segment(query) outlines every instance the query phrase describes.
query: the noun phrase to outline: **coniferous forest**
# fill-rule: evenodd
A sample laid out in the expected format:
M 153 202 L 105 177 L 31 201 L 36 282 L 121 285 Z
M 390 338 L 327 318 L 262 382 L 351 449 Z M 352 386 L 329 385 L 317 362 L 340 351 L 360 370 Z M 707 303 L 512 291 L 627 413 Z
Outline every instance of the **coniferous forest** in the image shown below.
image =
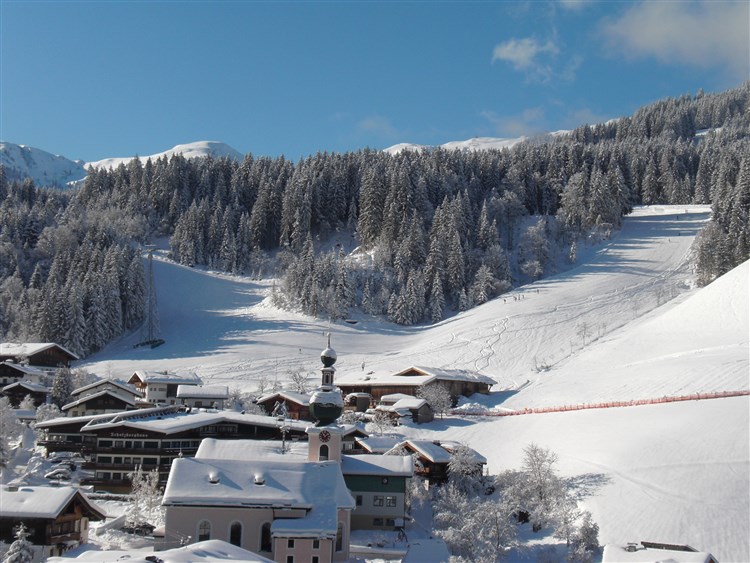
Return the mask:
M 319 153 L 295 163 L 286 159 L 247 155 L 244 160 L 167 158 L 143 162 L 136 159 L 113 170 L 91 170 L 82 186 L 70 192 L 35 186 L 31 181 L 7 182 L 0 167 L 0 336 L 1 340 L 54 341 L 83 356 L 93 353 L 115 337 L 138 326 L 144 315 L 145 286 L 140 245 L 159 237 L 168 237 L 173 260 L 244 275 L 275 275 L 284 279 L 272 296 L 277 304 L 318 316 L 344 318 L 354 307 L 400 324 L 436 322 L 451 312 L 479 305 L 515 285 L 553 273 L 561 253 L 574 262 L 577 244 L 584 236 L 608 236 L 634 204 L 712 204 L 713 218 L 696 242 L 695 253 L 699 284 L 707 283 L 750 257 L 750 82 L 727 92 L 666 99 L 641 108 L 632 116 L 522 143 L 510 149 L 472 152 L 439 149 L 391 154 L 367 149 L 343 154 Z

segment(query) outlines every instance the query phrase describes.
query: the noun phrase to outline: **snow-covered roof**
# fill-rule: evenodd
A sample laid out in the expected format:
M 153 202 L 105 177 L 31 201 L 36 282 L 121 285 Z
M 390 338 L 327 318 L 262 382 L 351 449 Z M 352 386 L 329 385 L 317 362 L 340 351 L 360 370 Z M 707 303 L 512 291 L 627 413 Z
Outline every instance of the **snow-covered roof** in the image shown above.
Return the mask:
M 61 407 L 62 412 L 68 410 L 81 404 L 84 404 L 90 401 L 107 395 L 119 400 L 129 405 L 134 406 L 135 404 L 135 399 L 133 395 L 124 395 L 113 390 L 109 389 L 105 389 L 99 392 L 84 396 L 77 400 L 67 404 Z
M 446 463 L 450 462 L 452 452 L 464 445 L 454 441 L 434 441 L 426 440 L 410 439 L 401 442 L 388 452 L 386 454 L 401 447 L 411 450 L 433 463 Z M 487 464 L 486 458 L 471 448 L 467 448 L 476 463 Z
M 6 359 L 3 363 L 16 370 L 22 373 L 27 375 L 38 376 L 44 376 L 48 375 L 48 372 L 42 369 L 37 367 L 20 364 Z
M 364 449 L 372 453 L 384 453 L 392 449 L 403 440 L 401 436 L 396 437 L 386 436 L 370 436 L 366 438 L 355 438 L 356 442 Z
M 497 383 L 494 379 L 476 372 L 465 370 L 413 366 L 394 374 L 383 374 L 371 373 L 367 374 L 353 373 L 337 377 L 336 384 L 343 387 L 353 385 L 368 385 L 373 387 L 406 385 L 411 386 L 422 386 L 435 381 L 458 381 L 482 383 L 492 386 Z
M 322 519 L 326 521 L 325 531 L 336 533 L 336 512 L 338 508 L 354 508 L 354 502 L 344 482 L 339 463 L 335 461 L 312 462 L 306 461 L 292 461 L 280 464 L 275 460 L 217 460 L 190 458 L 177 458 L 172 464 L 163 499 L 163 505 L 216 506 L 299 508 L 309 510 L 314 507 L 322 513 L 331 512 Z
M 97 518 L 102 520 L 106 519 L 106 513 L 76 488 L 68 486 L 64 487 L 26 486 L 11 487 L 6 485 L 2 487 L 0 495 L 2 502 L 2 509 L 1 513 L 3 517 L 55 519 L 77 495 L 81 502 L 88 507 Z
M 681 550 L 648 548 L 638 545 L 635 551 L 627 551 L 624 546 L 608 544 L 604 546 L 602 561 L 604 563 L 711 563 L 716 561 L 710 553 L 704 552 Z
M 210 563 L 218 561 L 232 561 L 250 563 L 273 563 L 271 560 L 221 540 L 214 539 L 195 543 L 186 546 L 158 552 L 158 560 L 164 563 L 189 563 L 203 561 Z M 63 557 L 53 557 L 46 559 L 50 563 L 68 563 L 72 560 L 84 562 L 109 563 L 120 562 L 125 560 L 129 563 L 150 563 L 154 561 L 154 554 L 140 550 L 130 551 L 117 550 L 97 551 L 91 550 L 83 552 L 73 559 L 69 556 Z
M 416 410 L 429 403 L 425 399 L 415 398 L 405 398 L 397 401 L 392 407 L 397 410 L 401 409 Z
M 194 458 L 199 459 L 220 459 L 243 460 L 247 461 L 256 460 L 298 461 L 307 459 L 308 449 L 308 442 L 286 441 L 284 453 L 281 452 L 282 444 L 281 440 L 229 440 L 209 438 L 205 438 L 201 442 Z
M 409 455 L 404 456 L 394 455 L 344 455 L 341 462 L 342 472 L 346 475 L 373 475 L 382 476 L 386 475 L 397 476 L 412 477 L 414 469 L 413 458 Z
M 208 425 L 231 422 L 269 427 L 278 427 L 278 422 L 276 418 L 262 415 L 244 414 L 231 411 L 219 411 L 211 412 L 193 409 L 187 412 L 178 407 L 165 407 L 154 409 L 144 409 L 104 415 L 87 423 L 81 430 L 83 432 L 108 428 L 117 428 L 124 427 L 168 434 L 172 434 Z M 291 429 L 302 432 L 310 425 L 306 422 L 287 419 L 286 424 Z
M 72 396 L 80 395 L 103 385 L 109 385 L 114 386 L 136 397 L 141 397 L 142 393 L 134 387 L 134 386 L 123 381 L 107 378 L 103 378 L 74 390 L 71 394 Z
M 53 347 L 56 347 L 63 351 L 74 359 L 78 359 L 78 356 L 56 343 L 21 343 L 5 342 L 0 344 L 0 356 L 11 356 L 15 357 L 24 356 L 30 356 L 46 350 Z
M 310 396 L 311 395 L 289 390 L 279 390 L 279 391 L 267 394 L 260 397 L 257 401 L 259 403 L 264 403 L 273 399 L 289 401 L 304 406 L 309 406 Z
M 137 370 L 130 379 L 129 381 L 137 379 L 144 383 L 160 383 L 194 385 L 200 385 L 204 382 L 195 373 L 186 373 L 180 374 L 155 371 Z
M 2 388 L 2 392 L 10 391 L 18 387 L 20 387 L 32 392 L 46 393 L 51 392 L 49 388 L 39 384 L 34 383 L 27 381 L 18 381 L 7 385 Z
M 433 463 L 448 463 L 451 458 L 450 453 L 438 443 L 428 440 L 407 440 L 398 444 L 394 449 L 402 446 L 415 452 Z
M 323 538 L 335 539 L 338 526 L 338 514 L 331 504 L 324 504 L 322 505 L 314 505 L 302 518 L 278 518 L 273 521 L 271 527 L 271 534 L 275 537 L 305 537 L 318 539 Z
M 229 391 L 227 386 L 215 386 L 193 385 L 178 385 L 176 394 L 177 398 L 191 398 L 214 399 L 227 399 L 229 396 Z
M 388 403 L 392 404 L 397 402 L 402 399 L 412 399 L 417 398 L 413 395 L 401 393 L 394 393 L 392 394 L 383 395 L 380 399 L 381 404 L 384 403 Z

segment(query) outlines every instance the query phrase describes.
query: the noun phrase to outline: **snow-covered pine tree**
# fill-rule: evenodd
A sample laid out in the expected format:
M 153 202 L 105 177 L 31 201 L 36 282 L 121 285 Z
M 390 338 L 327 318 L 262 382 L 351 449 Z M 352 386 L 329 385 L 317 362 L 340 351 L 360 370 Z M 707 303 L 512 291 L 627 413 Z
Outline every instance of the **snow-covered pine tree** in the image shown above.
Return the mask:
M 10 546 L 2 563 L 33 563 L 35 555 L 33 546 L 28 540 L 29 533 L 25 524 L 21 522 L 16 530 L 15 536 L 15 540 Z

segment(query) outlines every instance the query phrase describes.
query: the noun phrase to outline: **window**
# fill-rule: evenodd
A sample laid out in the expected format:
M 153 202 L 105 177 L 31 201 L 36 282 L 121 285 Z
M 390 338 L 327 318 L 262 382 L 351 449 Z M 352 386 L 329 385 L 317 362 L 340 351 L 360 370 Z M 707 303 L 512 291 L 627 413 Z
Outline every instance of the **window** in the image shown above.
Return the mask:
M 204 520 L 199 523 L 198 530 L 198 541 L 206 541 L 210 539 L 211 528 L 210 521 Z
M 144 442 L 144 447 L 147 449 L 157 449 L 158 447 L 158 442 L 154 441 L 148 441 Z
M 292 555 L 287 555 L 286 562 L 287 563 L 294 563 L 294 556 Z
M 312 547 L 315 551 L 316 550 L 320 548 L 320 540 L 316 539 L 314 540 L 313 541 Z
M 319 557 L 317 556 L 312 556 L 312 558 L 311 563 L 319 563 Z
M 363 499 L 362 495 L 357 495 L 356 498 L 356 506 L 362 506 L 363 500 Z
M 124 442 L 121 440 L 116 440 L 114 443 L 114 447 L 119 448 L 123 448 L 124 446 Z
M 383 506 L 384 502 L 384 497 L 380 495 L 375 495 L 373 501 L 373 506 Z
M 376 526 L 381 526 L 381 528 L 384 524 L 383 518 L 374 518 L 373 521 L 373 525 Z
M 338 523 L 336 539 L 335 549 L 338 553 L 339 552 L 343 550 L 343 525 L 342 523 Z
M 260 550 L 266 552 L 272 552 L 271 527 L 271 523 L 267 522 L 262 525 L 261 531 L 261 543 Z
M 241 547 L 242 532 L 242 525 L 238 522 L 233 522 L 230 528 L 230 543 L 236 546 Z
M 320 445 L 319 461 L 324 461 L 329 459 L 329 449 L 328 445 Z
M 396 496 L 386 496 L 386 506 L 390 507 L 394 507 L 397 506 L 396 500 Z
M 295 545 L 295 540 L 293 539 L 288 539 L 288 548 L 290 549 L 294 549 Z
M 134 441 L 133 444 L 133 448 L 136 449 L 141 449 L 142 447 L 142 441 Z
M 386 525 L 387 526 L 391 527 L 395 527 L 395 520 L 391 518 L 387 518 L 385 521 Z
M 99 446 L 102 447 L 112 447 L 112 440 L 100 440 L 99 442 Z
M 122 464 L 123 462 L 123 458 L 118 456 L 115 456 L 113 459 L 113 463 L 116 464 Z
M 112 457 L 110 456 L 98 456 L 98 463 L 103 464 L 111 464 L 112 462 Z

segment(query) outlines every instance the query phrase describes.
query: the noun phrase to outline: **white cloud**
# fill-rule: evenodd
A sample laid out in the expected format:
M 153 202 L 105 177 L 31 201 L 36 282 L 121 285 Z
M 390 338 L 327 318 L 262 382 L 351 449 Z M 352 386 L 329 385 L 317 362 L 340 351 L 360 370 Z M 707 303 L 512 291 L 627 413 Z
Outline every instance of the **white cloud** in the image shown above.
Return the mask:
M 539 66 L 540 64 L 537 58 L 540 54 L 550 53 L 555 56 L 559 51 L 556 45 L 551 41 L 542 44 L 533 38 L 524 38 L 522 39 L 511 39 L 503 43 L 496 45 L 493 51 L 492 61 L 501 60 L 511 63 L 516 70 L 529 70 Z
M 493 48 L 492 62 L 501 61 L 509 63 L 517 71 L 525 73 L 527 80 L 537 82 L 548 82 L 553 79 L 569 81 L 574 80 L 577 71 L 583 59 L 579 56 L 574 56 L 566 63 L 562 64 L 556 61 L 560 52 L 560 48 L 554 39 L 549 39 L 544 43 L 532 37 L 519 39 L 513 38 L 497 45 Z
M 601 26 L 601 33 L 616 52 L 634 58 L 653 57 L 662 62 L 669 64 L 675 63 L 706 68 L 714 67 L 722 68 L 744 81 L 750 76 L 750 3 L 743 1 L 734 2 L 702 1 L 698 2 L 643 2 L 632 6 L 617 20 L 604 21 Z

